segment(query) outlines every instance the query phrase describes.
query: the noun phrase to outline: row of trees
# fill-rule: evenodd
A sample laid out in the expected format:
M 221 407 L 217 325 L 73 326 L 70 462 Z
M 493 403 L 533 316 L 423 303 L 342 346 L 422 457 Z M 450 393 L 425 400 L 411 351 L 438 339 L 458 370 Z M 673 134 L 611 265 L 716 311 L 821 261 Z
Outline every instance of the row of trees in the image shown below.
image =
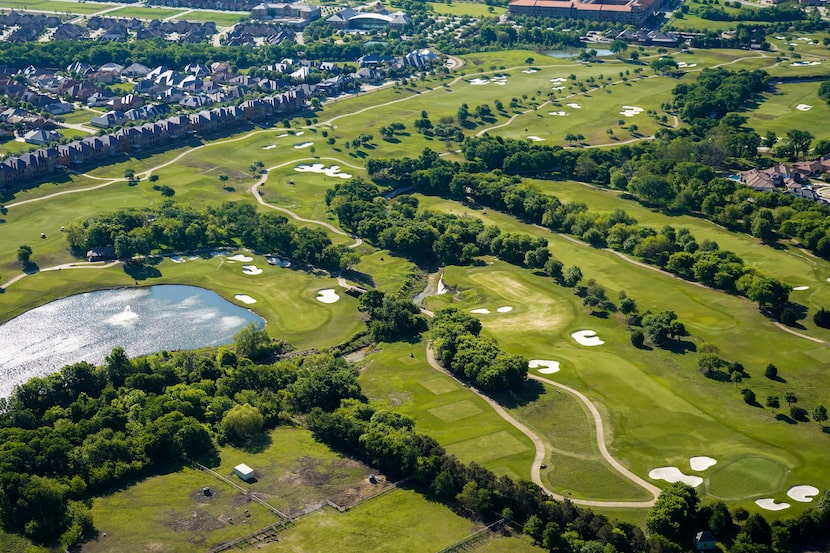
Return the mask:
M 244 202 L 231 202 L 199 208 L 178 204 L 168 200 L 157 207 L 122 210 L 73 223 L 66 227 L 66 235 L 70 248 L 78 255 L 82 255 L 91 248 L 113 246 L 119 259 L 130 259 L 136 255 L 144 256 L 158 252 L 193 251 L 224 246 L 235 247 L 243 246 L 256 251 L 281 255 L 327 269 L 344 269 L 357 262 L 358 255 L 344 246 L 334 245 L 324 231 L 317 228 L 297 227 L 288 222 L 286 217 L 270 212 L 258 213 L 252 204 Z
M 424 153 L 421 158 L 388 162 L 378 159 L 369 169 L 371 177 L 379 174 L 385 180 L 395 179 L 402 185 L 411 184 L 424 193 L 438 194 L 461 200 L 468 199 L 485 206 L 505 211 L 529 222 L 541 225 L 551 230 L 576 235 L 596 247 L 607 247 L 635 255 L 650 263 L 672 272 L 685 279 L 698 281 L 712 287 L 745 295 L 773 314 L 792 322 L 800 311 L 789 304 L 789 286 L 748 266 L 734 253 L 720 249 L 716 243 L 707 240 L 699 243 L 688 230 L 667 226 L 658 230 L 638 224 L 635 219 L 620 209 L 607 213 L 589 212 L 585 204 L 574 202 L 561 202 L 557 197 L 542 192 L 536 186 L 497 172 L 465 172 L 479 162 L 476 158 L 464 165 L 433 159 Z M 465 155 L 476 156 L 483 150 L 507 152 L 515 143 L 491 138 L 478 138 L 465 143 Z M 502 252 L 497 254 L 509 261 L 542 268 L 547 258 L 536 264 L 537 256 L 538 244 L 528 242 L 521 250 L 527 257 L 522 260 Z M 715 180 L 708 177 L 711 169 L 692 165 L 677 170 Z M 633 181 L 634 187 L 658 186 L 647 173 Z M 734 182 L 722 179 L 714 183 L 728 190 L 735 190 Z M 492 240 L 491 247 L 497 246 L 502 240 Z M 463 236 L 458 236 L 458 242 L 464 243 Z

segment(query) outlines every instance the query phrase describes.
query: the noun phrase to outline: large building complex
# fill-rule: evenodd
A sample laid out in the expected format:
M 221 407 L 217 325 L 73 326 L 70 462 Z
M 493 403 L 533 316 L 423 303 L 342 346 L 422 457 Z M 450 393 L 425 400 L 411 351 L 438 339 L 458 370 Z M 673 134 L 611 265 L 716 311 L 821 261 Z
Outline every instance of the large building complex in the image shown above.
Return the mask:
M 588 19 L 600 21 L 611 21 L 640 26 L 652 15 L 661 9 L 666 0 L 512 0 L 509 5 L 509 13 L 516 15 L 525 15 L 569 19 Z

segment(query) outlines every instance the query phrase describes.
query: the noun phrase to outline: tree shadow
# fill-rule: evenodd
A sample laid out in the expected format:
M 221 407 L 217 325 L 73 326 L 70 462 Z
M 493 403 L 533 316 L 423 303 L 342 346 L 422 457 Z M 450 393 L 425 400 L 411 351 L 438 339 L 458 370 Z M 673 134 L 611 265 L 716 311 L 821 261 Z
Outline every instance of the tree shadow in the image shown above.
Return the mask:
M 272 445 L 272 439 L 270 433 L 264 432 L 243 444 L 233 444 L 234 446 L 243 451 L 250 454 L 262 453 Z
M 509 409 L 523 406 L 535 401 L 542 395 L 546 393 L 543 384 L 535 380 L 528 379 L 522 389 L 517 391 L 491 392 L 486 394 L 502 406 Z
M 366 273 L 361 272 L 353 269 L 348 269 L 342 273 L 345 278 L 369 287 L 371 288 L 375 287 L 375 282 L 372 276 Z
M 677 354 L 684 354 L 688 352 L 696 352 L 697 348 L 696 344 L 690 341 L 678 340 L 668 340 L 659 346 L 663 349 Z
M 385 140 L 383 141 L 393 144 L 398 144 L 402 141 L 396 137 L 386 137 L 382 139 Z
M 29 275 L 35 274 L 41 271 L 37 263 L 29 261 L 29 262 L 24 263 L 23 268 L 22 267 L 23 272 Z
M 162 274 L 156 267 L 142 263 L 128 262 L 124 264 L 123 271 L 136 281 L 146 280 L 152 278 L 158 278 L 162 276 Z
M 788 424 L 794 425 L 797 424 L 795 420 L 783 413 L 778 413 L 775 417 L 776 420 L 784 422 Z

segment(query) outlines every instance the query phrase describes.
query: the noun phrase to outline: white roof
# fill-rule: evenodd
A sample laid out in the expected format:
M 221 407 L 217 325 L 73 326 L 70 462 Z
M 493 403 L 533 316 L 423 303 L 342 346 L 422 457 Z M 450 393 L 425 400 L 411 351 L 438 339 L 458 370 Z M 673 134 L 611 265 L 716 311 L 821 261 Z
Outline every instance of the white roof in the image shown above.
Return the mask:
M 237 472 L 241 474 L 250 474 L 254 472 L 254 470 L 246 464 L 243 463 L 238 465 L 233 469 Z

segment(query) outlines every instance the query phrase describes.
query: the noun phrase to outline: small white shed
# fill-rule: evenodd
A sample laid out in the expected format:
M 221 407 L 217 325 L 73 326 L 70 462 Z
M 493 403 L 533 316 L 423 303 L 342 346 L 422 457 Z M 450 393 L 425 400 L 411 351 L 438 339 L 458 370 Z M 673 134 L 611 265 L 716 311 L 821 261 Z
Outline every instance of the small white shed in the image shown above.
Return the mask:
M 234 474 L 244 481 L 249 482 L 255 479 L 254 474 L 254 470 L 247 465 L 243 463 L 238 465 L 234 469 Z

